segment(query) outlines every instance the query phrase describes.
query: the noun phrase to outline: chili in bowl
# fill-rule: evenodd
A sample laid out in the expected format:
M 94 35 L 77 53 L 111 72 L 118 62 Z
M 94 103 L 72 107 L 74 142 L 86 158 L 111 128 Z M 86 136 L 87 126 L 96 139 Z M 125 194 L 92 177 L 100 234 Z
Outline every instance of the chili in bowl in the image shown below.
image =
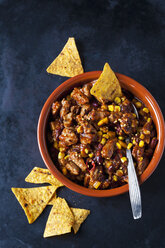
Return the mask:
M 145 88 L 132 79 L 120 74 L 116 74 L 122 87 L 122 96 L 115 98 L 113 102 L 102 103 L 98 102 L 96 98 L 90 94 L 90 90 L 95 81 L 99 76 L 101 72 L 90 72 L 77 76 L 66 81 L 56 89 L 48 99 L 44 106 L 40 116 L 38 127 L 38 141 L 41 153 L 45 163 L 50 170 L 61 182 L 74 191 L 87 195 L 100 197 L 116 195 L 128 191 L 128 182 L 126 149 L 131 149 L 137 174 L 142 182 L 146 180 L 155 169 L 161 157 L 164 146 L 164 121 L 160 110 L 155 100 Z M 136 107 L 138 112 L 138 118 L 134 112 L 133 103 Z M 126 144 L 125 140 L 129 135 L 130 143 Z

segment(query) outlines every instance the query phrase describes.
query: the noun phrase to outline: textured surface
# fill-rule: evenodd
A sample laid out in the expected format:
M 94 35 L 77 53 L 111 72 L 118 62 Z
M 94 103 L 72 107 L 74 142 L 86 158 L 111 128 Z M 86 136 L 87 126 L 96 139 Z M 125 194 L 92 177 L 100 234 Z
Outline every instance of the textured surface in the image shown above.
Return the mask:
M 164 211 L 165 207 L 164 186 L 165 162 L 163 158 L 154 174 L 141 186 L 143 209 L 143 218 L 138 221 L 133 221 L 128 194 L 106 199 L 97 199 L 83 196 L 64 188 L 58 190 L 60 196 L 65 197 L 71 207 L 91 209 L 91 213 L 76 235 L 70 234 L 43 240 L 42 236 L 47 218 L 51 207 L 46 208 L 39 219 L 34 224 L 29 225 L 23 212 L 11 191 L 10 187 L 32 187 L 23 180 L 34 166 L 45 167 L 40 155 L 38 148 L 36 136 L 37 121 L 43 104 L 52 91 L 66 79 L 59 76 L 48 75 L 45 70 L 62 49 L 68 38 L 75 36 L 85 71 L 102 70 L 105 61 L 109 62 L 113 70 L 120 72 L 134 78 L 148 88 L 158 102 L 163 112 L 165 111 L 165 85 L 164 81 L 165 75 L 164 66 L 165 44 L 164 21 L 165 5 L 163 0 L 124 1 L 120 0 L 94 1 L 72 0 L 46 1 L 10 1 L 0 0 L 0 121 L 0 235 L 0 248 L 24 248 L 67 247 L 71 248 L 84 247 L 96 248 L 105 247 L 118 248 L 165 247 L 165 237 L 164 233 L 165 219 Z

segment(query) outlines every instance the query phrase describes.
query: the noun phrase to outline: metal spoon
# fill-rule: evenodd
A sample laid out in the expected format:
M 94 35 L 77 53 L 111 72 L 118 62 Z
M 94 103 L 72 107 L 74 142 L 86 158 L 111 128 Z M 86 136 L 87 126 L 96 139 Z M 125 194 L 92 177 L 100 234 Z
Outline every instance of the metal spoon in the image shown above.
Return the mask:
M 133 216 L 134 219 L 138 219 L 142 217 L 142 209 L 141 196 L 140 189 L 138 181 L 137 176 L 134 165 L 131 150 L 127 149 L 126 149 L 126 155 L 128 159 L 128 176 L 129 192 L 130 200 Z M 135 114 L 137 115 L 137 118 L 139 118 L 138 113 L 136 108 L 132 103 L 134 110 Z M 126 143 L 129 143 L 130 141 L 130 139 L 128 137 L 126 140 Z

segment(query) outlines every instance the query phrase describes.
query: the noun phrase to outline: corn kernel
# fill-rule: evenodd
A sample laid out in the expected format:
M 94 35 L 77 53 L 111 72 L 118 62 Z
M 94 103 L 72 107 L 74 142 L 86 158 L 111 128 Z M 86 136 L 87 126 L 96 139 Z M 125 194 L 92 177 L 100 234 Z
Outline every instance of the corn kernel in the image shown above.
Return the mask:
M 117 142 L 116 145 L 118 148 L 119 149 L 121 149 L 121 144 Z
M 110 138 L 114 138 L 116 135 L 116 133 L 112 131 L 108 131 L 108 134 Z
M 95 181 L 93 185 L 95 189 L 98 189 L 99 185 L 100 187 L 101 182 L 97 181 Z
M 103 134 L 103 137 L 107 139 L 109 139 L 109 135 L 107 134 Z
M 108 124 L 108 118 L 106 117 L 104 118 L 98 122 L 98 126 L 105 125 L 103 124 Z
M 112 164 L 112 162 L 108 161 L 106 163 L 106 168 L 109 168 Z
M 64 152 L 65 150 L 65 148 L 61 147 L 59 149 L 60 152 Z
M 93 152 L 92 154 L 91 152 L 89 155 L 90 158 L 93 158 L 94 156 Z
M 119 141 L 120 140 L 124 140 L 124 137 L 122 136 L 118 136 Z
M 127 144 L 124 142 L 120 140 L 118 141 L 121 146 L 126 149 L 127 148 Z
M 79 133 L 82 133 L 83 131 L 83 127 L 81 126 L 80 125 L 77 129 L 78 134 Z
M 123 101 L 125 101 L 126 97 L 124 96 L 120 99 Z
M 139 147 L 144 147 L 144 141 L 141 140 L 139 143 Z
M 144 137 L 144 134 L 141 134 L 140 137 L 140 139 L 144 139 L 145 135 Z
M 114 106 L 112 105 L 108 105 L 108 110 L 110 111 L 114 111 Z
M 118 181 L 118 179 L 116 175 L 113 175 L 113 179 L 114 181 Z
M 148 117 L 147 122 L 151 122 L 151 118 L 149 118 Z
M 64 158 L 66 161 L 69 157 L 69 155 L 66 155 Z
M 123 176 L 123 171 L 120 169 L 116 171 L 116 175 L 120 177 Z
M 50 122 L 50 128 L 52 131 L 55 130 L 55 122 Z
M 143 132 L 144 134 L 149 135 L 150 133 L 150 131 L 145 129 L 144 131 L 143 129 Z
M 134 145 L 132 143 L 128 143 L 127 148 L 128 150 L 132 148 L 131 147 Z
M 136 141 L 137 140 L 133 139 L 133 144 L 136 145 Z
M 53 145 L 54 147 L 54 148 L 58 149 L 59 147 L 58 146 L 58 142 L 56 140 Z
M 65 175 L 67 175 L 67 170 L 64 166 L 62 169 L 62 173 Z
M 81 155 L 84 159 L 85 158 L 89 155 L 86 154 L 84 149 L 82 150 L 81 151 Z
M 114 100 L 118 105 L 121 101 L 122 100 L 118 97 L 117 96 Z
M 126 157 L 122 157 L 121 160 L 122 164 L 123 163 L 127 161 L 127 158 Z
M 136 118 L 137 117 L 135 113 L 131 114 Z
M 58 155 L 58 159 L 63 159 L 65 157 L 65 153 L 61 152 L 59 152 Z
M 137 108 L 140 108 L 142 106 L 141 102 L 138 102 L 138 100 L 135 104 Z
M 102 131 L 98 131 L 97 133 L 99 137 L 100 135 L 100 138 L 103 134 Z
M 86 147 L 85 149 L 85 153 L 88 154 L 89 151 Z
M 140 156 L 139 161 L 142 161 L 143 159 L 143 157 L 141 157 Z
M 115 112 L 120 112 L 121 109 L 120 106 L 115 106 Z
M 100 143 L 103 145 L 106 143 L 106 139 L 104 138 L 103 137 Z
M 108 106 L 104 104 L 101 106 L 101 109 L 106 110 L 108 109 Z
M 148 113 L 149 113 L 149 112 L 148 108 L 144 107 L 146 108 L 143 108 L 143 112 Z

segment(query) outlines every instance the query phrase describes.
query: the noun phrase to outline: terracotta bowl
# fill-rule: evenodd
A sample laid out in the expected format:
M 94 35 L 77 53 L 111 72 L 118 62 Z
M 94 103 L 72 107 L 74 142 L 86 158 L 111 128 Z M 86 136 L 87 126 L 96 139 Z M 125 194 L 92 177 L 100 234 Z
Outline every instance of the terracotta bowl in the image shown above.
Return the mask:
M 58 99 L 60 99 L 64 96 L 74 88 L 96 79 L 101 75 L 101 71 L 95 71 L 82 74 L 69 79 L 56 88 L 46 101 L 43 107 L 39 118 L 37 135 L 38 137 L 38 143 L 40 152 L 44 162 L 47 167 L 53 175 L 67 187 L 72 190 L 81 194 L 89 196 L 98 197 L 108 197 L 118 195 L 128 191 L 128 184 L 113 189 L 101 190 L 88 189 L 75 183 L 70 180 L 59 171 L 52 161 L 47 148 L 46 137 L 46 133 L 47 121 L 49 116 L 52 103 Z M 143 183 L 153 172 L 156 168 L 161 158 L 164 149 L 165 133 L 164 126 L 165 128 L 163 117 L 160 109 L 156 101 L 153 96 L 149 93 L 147 89 L 134 80 L 122 74 L 116 73 L 122 87 L 130 91 L 134 95 L 140 99 L 149 109 L 154 122 L 156 127 L 157 133 L 158 143 L 157 145 L 151 161 L 146 169 L 140 177 L 140 183 Z

